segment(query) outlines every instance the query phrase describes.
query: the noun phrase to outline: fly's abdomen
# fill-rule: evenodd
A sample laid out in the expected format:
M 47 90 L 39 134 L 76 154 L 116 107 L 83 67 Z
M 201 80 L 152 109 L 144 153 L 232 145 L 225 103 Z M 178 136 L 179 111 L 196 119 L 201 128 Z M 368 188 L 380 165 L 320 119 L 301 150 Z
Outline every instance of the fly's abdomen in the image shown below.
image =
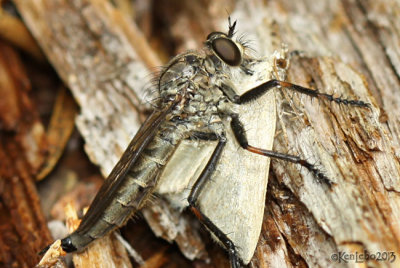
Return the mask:
M 150 143 L 148 147 L 143 153 L 139 163 L 128 172 L 126 182 L 116 195 L 111 205 L 105 212 L 103 217 L 104 221 L 117 226 L 123 225 L 132 213 L 142 208 L 155 188 L 160 172 L 166 164 L 169 157 L 173 152 L 175 148 L 175 146 L 166 141 L 156 137 L 154 142 Z
M 172 143 L 161 138 L 157 134 L 141 154 L 138 160 L 129 170 L 124 178 L 124 182 L 113 190 L 113 196 L 106 202 L 102 201 L 92 204 L 89 210 L 92 215 L 88 217 L 84 217 L 81 224 L 75 232 L 61 241 L 65 243 L 71 244 L 71 251 L 80 250 L 87 246 L 92 241 L 105 235 L 112 230 L 124 224 L 135 212 L 143 207 L 155 188 L 159 174 L 174 151 L 176 146 Z

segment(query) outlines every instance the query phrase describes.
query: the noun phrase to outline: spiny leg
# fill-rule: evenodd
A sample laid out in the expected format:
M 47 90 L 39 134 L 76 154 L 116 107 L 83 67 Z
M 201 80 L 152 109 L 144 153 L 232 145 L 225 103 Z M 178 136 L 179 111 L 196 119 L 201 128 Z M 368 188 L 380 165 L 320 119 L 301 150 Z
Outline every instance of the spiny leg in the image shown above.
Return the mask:
M 198 198 L 207 181 L 211 178 L 211 176 L 215 170 L 216 166 L 226 143 L 225 139 L 219 139 L 218 145 L 214 151 L 206 166 L 193 186 L 189 195 L 188 199 L 189 207 L 193 214 L 197 217 L 199 221 L 207 227 L 209 231 L 213 233 L 224 246 L 228 252 L 231 265 L 232 268 L 237 268 L 241 267 L 240 261 L 237 253 L 236 248 L 232 241 L 228 238 L 226 234 L 221 231 L 206 215 L 202 213 L 197 203 Z M 197 132 L 196 138 L 208 139 L 204 135 L 200 135 Z
M 331 95 L 326 93 L 322 93 L 317 90 L 314 90 L 284 81 L 274 79 L 266 82 L 248 91 L 242 95 L 235 95 L 233 99 L 234 103 L 241 104 L 246 103 L 256 99 L 260 97 L 264 94 L 269 90 L 275 87 L 287 88 L 287 89 L 295 91 L 313 97 L 323 99 L 340 104 L 350 105 L 353 106 L 369 108 L 370 104 L 364 102 L 359 100 L 353 100 L 343 99 L 339 97 L 336 98 Z
M 231 117 L 232 117 L 231 126 L 236 139 L 242 148 L 247 150 L 253 153 L 283 160 L 298 164 L 308 169 L 319 181 L 324 183 L 331 187 L 333 182 L 320 170 L 316 166 L 301 158 L 297 156 L 280 153 L 255 147 L 249 145 L 243 125 L 240 121 L 237 114 L 232 114 Z

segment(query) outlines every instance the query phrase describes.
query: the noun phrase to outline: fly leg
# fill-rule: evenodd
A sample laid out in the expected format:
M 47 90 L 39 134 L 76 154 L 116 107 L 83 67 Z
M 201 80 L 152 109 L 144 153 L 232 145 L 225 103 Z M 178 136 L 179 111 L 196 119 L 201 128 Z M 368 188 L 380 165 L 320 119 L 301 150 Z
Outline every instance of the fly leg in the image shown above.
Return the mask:
M 208 135 L 210 134 L 196 133 L 193 135 L 197 138 L 205 140 L 219 140 L 218 144 L 206 166 L 199 177 L 196 181 L 192 188 L 188 198 L 189 208 L 202 224 L 203 224 L 207 227 L 209 231 L 213 233 L 224 246 L 228 252 L 230 261 L 232 268 L 238 268 L 241 266 L 237 252 L 234 243 L 229 239 L 227 235 L 220 230 L 206 215 L 202 213 L 197 203 L 198 198 L 203 188 L 206 183 L 210 178 L 215 169 L 224 147 L 227 141 L 223 138 L 216 138 L 216 134 L 211 134 L 210 138 Z
M 332 185 L 332 181 L 320 170 L 316 166 L 301 158 L 297 156 L 276 152 L 255 147 L 249 145 L 243 125 L 240 121 L 237 114 L 232 114 L 231 117 L 232 117 L 231 126 L 236 139 L 242 148 L 256 154 L 263 155 L 269 157 L 283 160 L 298 164 L 306 168 L 321 182 L 327 184 L 330 188 Z
M 369 108 L 370 104 L 364 102 L 359 100 L 351 100 L 345 99 L 338 97 L 335 98 L 332 94 L 322 93 L 317 90 L 311 89 L 287 82 L 274 79 L 266 82 L 248 91 L 241 95 L 234 95 L 231 99 L 234 103 L 241 104 L 249 102 L 258 98 L 274 87 L 286 88 L 315 98 L 323 99 L 340 104 L 350 105 L 360 107 Z M 224 91 L 224 88 L 221 89 Z

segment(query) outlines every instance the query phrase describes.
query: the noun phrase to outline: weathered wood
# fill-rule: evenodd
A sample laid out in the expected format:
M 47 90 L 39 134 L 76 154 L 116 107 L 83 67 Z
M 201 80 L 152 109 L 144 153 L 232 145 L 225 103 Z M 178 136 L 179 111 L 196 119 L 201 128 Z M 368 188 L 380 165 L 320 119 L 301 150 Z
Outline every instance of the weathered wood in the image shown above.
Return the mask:
M 16 47 L 24 51 L 29 54 L 38 61 L 42 62 L 47 61 L 33 37 L 28 30 L 21 20 L 9 14 L 4 10 L 0 6 L 0 37 Z
M 33 267 L 39 260 L 38 252 L 51 240 L 50 232 L 47 228 L 46 221 L 40 206 L 40 202 L 35 186 L 35 174 L 43 163 L 47 146 L 44 128 L 40 121 L 36 108 L 29 95 L 31 85 L 21 61 L 15 49 L 8 45 L 4 41 L 0 41 L 0 177 L 0 267 Z
M 370 110 L 317 101 L 282 89 L 276 90 L 278 109 L 277 135 L 274 150 L 298 155 L 321 166 L 335 183 L 331 191 L 316 182 L 312 175 L 298 166 L 272 160 L 272 175 L 267 201 L 264 226 L 259 246 L 250 265 L 255 267 L 300 266 L 346 266 L 330 259 L 332 254 L 341 251 L 350 253 L 366 251 L 370 253 L 392 251 L 400 258 L 399 207 L 399 133 L 400 98 L 397 93 L 400 87 L 399 34 L 399 3 L 393 2 L 337 0 L 331 1 L 269 1 L 238 1 L 235 5 L 226 7 L 238 21 L 238 32 L 247 33 L 259 55 L 269 54 L 286 42 L 290 51 L 297 50 L 299 55 L 293 55 L 287 81 L 354 99 L 359 99 L 373 104 Z M 135 110 L 141 110 L 139 100 L 148 72 L 141 58 L 153 51 L 147 47 L 141 53 L 136 52 L 128 21 L 108 4 L 97 1 L 16 1 L 22 15 L 61 77 L 68 84 L 81 107 L 81 113 L 76 123 L 86 141 L 86 150 L 93 162 L 100 165 L 104 174 L 109 172 L 138 126 Z M 165 25 L 148 23 L 150 28 L 171 29 L 168 36 L 152 37 L 155 43 L 164 44 L 175 41 L 171 51 L 177 48 L 181 51 L 196 44 L 202 46 L 196 38 L 206 35 L 212 26 L 226 31 L 225 7 L 212 3 L 183 4 L 180 9 L 158 9 L 166 6 L 166 1 L 157 1 L 153 9 L 142 10 L 142 15 L 158 14 L 157 20 Z M 388 261 L 369 261 L 378 266 L 396 266 Z
M 74 101 L 74 100 L 67 90 L 66 88 L 61 88 L 57 96 L 52 115 L 48 128 L 47 132 L 48 152 L 47 158 L 44 164 L 41 168 L 36 175 L 36 179 L 40 180 L 44 178 L 52 171 L 59 160 L 74 129 L 75 124 L 75 117 L 77 113 L 78 108 Z

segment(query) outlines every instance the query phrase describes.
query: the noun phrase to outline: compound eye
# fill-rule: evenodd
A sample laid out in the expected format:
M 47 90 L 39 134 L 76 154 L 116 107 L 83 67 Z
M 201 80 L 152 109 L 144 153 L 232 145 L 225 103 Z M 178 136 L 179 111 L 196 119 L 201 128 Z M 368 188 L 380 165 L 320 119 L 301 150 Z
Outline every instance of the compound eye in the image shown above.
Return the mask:
M 221 37 L 222 38 L 217 38 L 212 41 L 212 48 L 216 55 L 223 61 L 227 64 L 231 66 L 237 66 L 241 64 L 242 60 L 242 55 L 241 51 L 237 45 L 231 40 L 230 39 Z

